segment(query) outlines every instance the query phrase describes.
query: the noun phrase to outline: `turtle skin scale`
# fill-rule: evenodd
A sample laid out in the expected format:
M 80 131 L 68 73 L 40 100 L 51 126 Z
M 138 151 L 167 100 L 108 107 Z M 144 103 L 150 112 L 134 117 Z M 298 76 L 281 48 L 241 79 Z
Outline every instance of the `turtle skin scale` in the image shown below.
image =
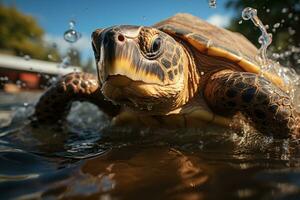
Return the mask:
M 51 124 L 59 122 L 64 119 L 68 113 L 71 107 L 71 103 L 74 101 L 87 101 L 92 103 L 98 106 L 107 116 L 112 117 L 119 113 L 120 107 L 112 104 L 111 102 L 103 100 L 105 99 L 101 91 L 97 77 L 92 74 L 84 73 L 71 73 L 64 76 L 58 80 L 56 84 L 49 88 L 46 93 L 42 95 L 35 108 L 34 118 L 40 123 L 45 124 Z
M 240 111 L 252 120 L 254 127 L 261 132 L 270 135 L 272 135 L 276 138 L 287 138 L 290 132 L 295 136 L 299 136 L 300 127 L 298 126 L 300 123 L 299 117 L 294 108 L 290 97 L 283 91 L 266 79 L 256 74 L 245 72 L 236 72 L 229 70 L 223 70 L 212 75 L 209 80 L 204 92 L 206 100 L 216 113 L 226 113 L 229 115 Z

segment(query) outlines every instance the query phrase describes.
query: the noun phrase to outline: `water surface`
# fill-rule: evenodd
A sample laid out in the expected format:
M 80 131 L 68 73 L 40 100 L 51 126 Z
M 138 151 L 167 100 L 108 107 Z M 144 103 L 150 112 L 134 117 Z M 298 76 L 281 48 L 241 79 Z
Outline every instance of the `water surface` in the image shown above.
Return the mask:
M 64 127 L 30 127 L 28 116 L 33 112 L 33 105 L 40 93 L 23 93 L 16 95 L 1 93 L 0 119 L 0 199 L 7 199 L 112 199 L 300 199 L 300 157 L 298 145 L 296 141 L 281 140 L 277 141 L 252 132 L 244 134 L 215 128 L 204 130 L 191 129 L 187 130 L 163 130 L 119 128 L 110 127 L 106 118 L 101 112 L 95 112 L 95 107 L 89 104 L 82 104 L 78 103 L 72 107 L 72 114 L 68 116 L 68 121 Z

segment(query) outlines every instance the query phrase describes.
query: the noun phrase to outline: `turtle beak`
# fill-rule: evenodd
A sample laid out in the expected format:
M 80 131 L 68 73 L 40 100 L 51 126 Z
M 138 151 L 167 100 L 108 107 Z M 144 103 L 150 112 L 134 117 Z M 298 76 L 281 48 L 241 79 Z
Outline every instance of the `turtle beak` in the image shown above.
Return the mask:
M 97 54 L 99 55 L 97 63 L 98 67 L 98 72 L 99 78 L 102 83 L 106 81 L 109 75 L 114 75 L 123 73 L 121 69 L 132 68 L 132 64 L 136 62 L 131 59 L 138 59 L 133 55 L 139 55 L 137 48 L 134 41 L 139 35 L 139 33 L 142 27 L 138 26 L 123 25 L 121 26 L 117 26 L 111 27 L 106 29 L 101 32 L 97 38 L 93 38 L 93 44 L 98 43 L 98 48 L 99 50 Z M 120 65 L 122 66 L 120 69 Z

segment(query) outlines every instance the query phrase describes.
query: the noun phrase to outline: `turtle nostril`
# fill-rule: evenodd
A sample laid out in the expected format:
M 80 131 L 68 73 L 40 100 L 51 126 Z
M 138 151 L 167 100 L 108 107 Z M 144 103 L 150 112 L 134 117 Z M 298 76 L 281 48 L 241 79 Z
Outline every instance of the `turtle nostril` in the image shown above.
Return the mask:
M 118 38 L 118 41 L 123 42 L 125 41 L 125 37 L 121 34 L 119 34 L 117 38 Z

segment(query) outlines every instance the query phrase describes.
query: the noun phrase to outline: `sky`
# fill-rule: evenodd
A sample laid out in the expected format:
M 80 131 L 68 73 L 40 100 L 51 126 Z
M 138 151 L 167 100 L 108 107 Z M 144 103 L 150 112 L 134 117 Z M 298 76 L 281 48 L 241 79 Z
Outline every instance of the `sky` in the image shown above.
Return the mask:
M 93 57 L 93 54 L 90 43 L 90 36 L 93 30 L 97 28 L 103 28 L 120 24 L 143 25 L 149 26 L 161 20 L 169 17 L 179 12 L 184 12 L 192 14 L 219 26 L 227 26 L 233 13 L 225 9 L 224 5 L 227 0 L 216 0 L 217 8 L 210 8 L 207 0 L 132 0 L 123 1 L 119 0 L 9 0 L 4 0 L 5 4 L 15 5 L 19 10 L 36 18 L 39 24 L 45 31 L 45 40 L 50 43 L 54 41 L 62 52 L 63 52 L 72 45 L 63 40 L 63 34 L 69 27 L 69 21 L 74 20 L 76 24 L 75 29 L 83 35 L 73 46 L 79 49 L 82 53 L 83 59 L 87 59 L 89 57 Z

